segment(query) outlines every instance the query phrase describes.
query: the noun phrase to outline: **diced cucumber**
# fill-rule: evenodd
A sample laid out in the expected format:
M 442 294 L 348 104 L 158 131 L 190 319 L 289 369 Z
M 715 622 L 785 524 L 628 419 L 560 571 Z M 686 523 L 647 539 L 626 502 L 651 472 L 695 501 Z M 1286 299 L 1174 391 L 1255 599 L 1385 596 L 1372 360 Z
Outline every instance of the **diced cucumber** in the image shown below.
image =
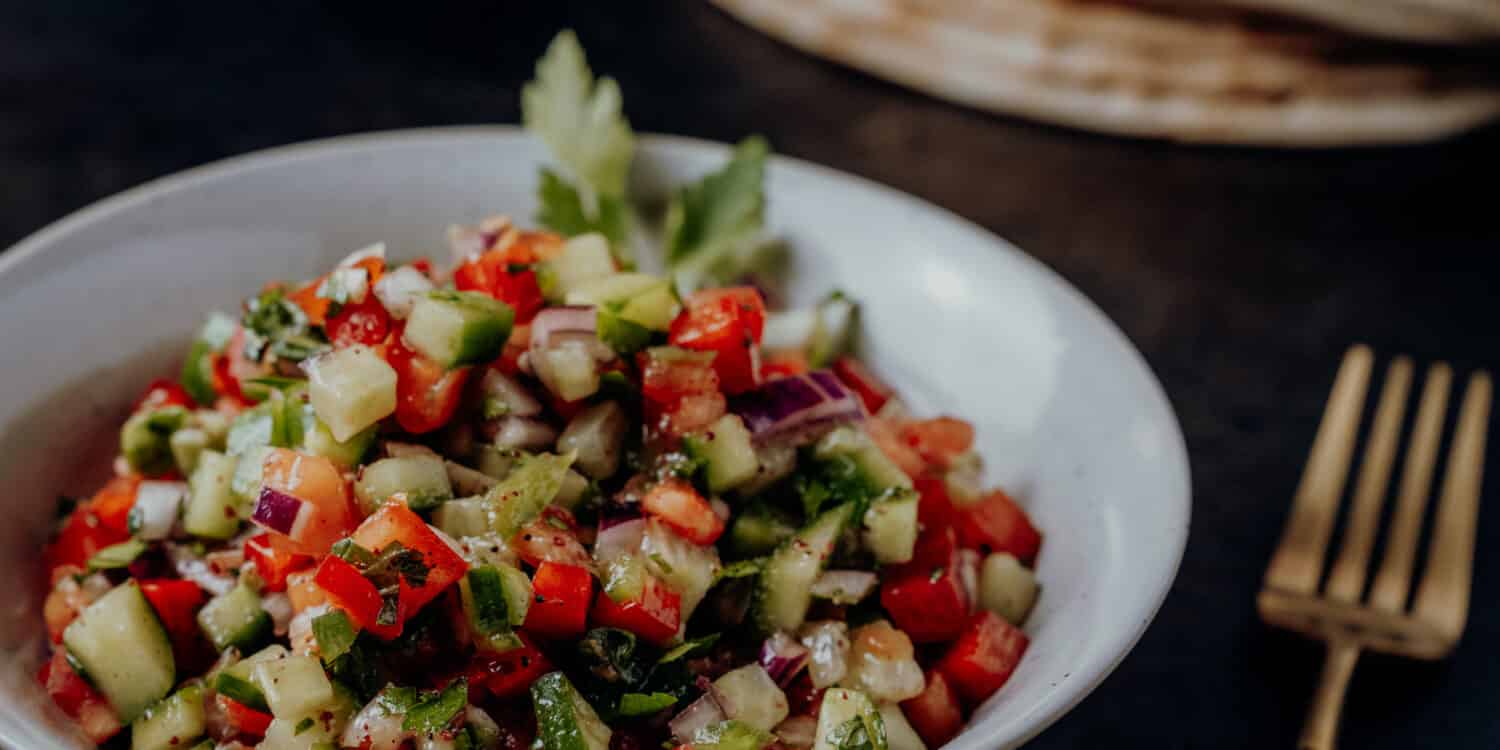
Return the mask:
M 636 555 L 624 554 L 605 563 L 601 578 L 603 591 L 613 600 L 621 603 L 640 599 L 644 589 L 648 575 L 644 559 Z
M 478 566 L 471 569 L 460 582 L 460 600 L 476 645 L 483 650 L 501 653 L 523 645 L 512 629 L 517 623 L 510 613 L 511 603 L 519 591 L 502 570 L 511 568 L 507 566 Z
M 120 432 L 120 451 L 133 469 L 143 475 L 159 475 L 169 472 L 175 467 L 174 458 L 170 445 L 171 435 L 187 423 L 189 412 L 184 407 L 173 405 L 137 412 L 127 419 Z
M 1032 571 L 1024 566 L 1014 555 L 1007 553 L 992 553 L 984 559 L 980 570 L 979 585 L 979 600 L 982 607 L 999 615 L 1014 625 L 1019 626 L 1023 624 L 1038 596 L 1039 586 Z
M 486 507 L 482 498 L 472 497 L 451 500 L 442 504 L 432 511 L 431 521 L 433 525 L 455 539 L 480 536 L 491 533 Z
M 332 437 L 339 442 L 349 441 L 362 431 L 395 412 L 397 374 L 390 365 L 370 348 L 363 346 L 351 346 L 323 354 L 304 363 L 303 367 L 309 375 L 308 392 L 311 404 L 318 418 L 327 426 Z
M 599 390 L 601 379 L 593 353 L 586 347 L 569 341 L 569 344 L 531 351 L 529 355 L 532 366 L 538 378 L 549 391 L 565 401 L 576 401 L 591 396 Z
M 199 428 L 185 428 L 174 431 L 169 439 L 169 446 L 174 463 L 183 474 L 190 475 L 196 467 L 199 455 L 209 447 L 210 441 L 208 434 Z
M 511 332 L 515 311 L 505 303 L 479 292 L 434 291 L 416 300 L 403 335 L 405 342 L 418 352 L 441 365 L 449 368 L 492 361 L 500 355 Z
M 736 556 L 742 558 L 758 557 L 772 552 L 797 531 L 793 521 L 784 514 L 763 502 L 757 502 L 739 514 L 734 520 L 730 530 L 730 546 Z
M 459 496 L 476 496 L 483 495 L 497 483 L 496 479 L 482 472 L 451 460 L 443 460 L 445 470 L 454 495 Z
M 262 661 L 256 665 L 252 674 L 252 681 L 262 692 L 273 716 L 282 719 L 301 719 L 332 703 L 334 698 L 333 688 L 317 658 L 303 655 L 290 655 L 281 659 Z
M 917 517 L 919 497 L 914 490 L 899 490 L 890 496 L 873 503 L 865 513 L 863 520 L 863 542 L 879 563 L 886 564 L 904 563 L 910 561 L 914 552 L 918 531 Z
M 755 595 L 756 623 L 763 632 L 771 633 L 777 630 L 794 631 L 802 624 L 812 600 L 811 587 L 833 553 L 839 538 L 850 521 L 854 508 L 854 503 L 846 503 L 823 513 L 781 545 L 772 555 L 758 577 Z
M 484 474 L 498 480 L 507 477 L 522 455 L 520 451 L 513 449 L 500 449 L 490 445 L 482 445 L 477 448 L 475 459 L 475 468 Z
M 758 729 L 769 732 L 789 716 L 789 706 L 787 698 L 776 682 L 760 664 L 750 664 L 727 672 L 714 681 L 717 695 L 723 695 L 723 702 L 732 719 L 743 722 Z
M 875 445 L 866 433 L 855 427 L 845 426 L 834 430 L 819 440 L 814 449 L 814 458 L 826 460 L 835 456 L 848 456 L 860 470 L 864 482 L 875 492 L 895 488 L 908 489 L 912 487 L 911 479 Z
M 825 690 L 822 706 L 819 713 L 816 738 L 813 750 L 839 750 L 843 748 L 867 746 L 873 750 L 890 750 L 883 719 L 868 696 L 861 691 L 838 687 Z
M 131 750 L 177 750 L 203 735 L 206 730 L 206 714 L 204 702 L 204 689 L 200 684 L 194 683 L 182 688 L 170 696 L 156 703 L 133 721 L 131 727 Z
M 289 423 L 295 422 L 300 428 L 300 438 L 296 444 L 306 452 L 325 457 L 342 467 L 349 468 L 357 466 L 374 443 L 377 432 L 377 425 L 371 425 L 344 441 L 335 439 L 330 428 L 317 415 L 304 391 L 300 392 L 288 392 L 288 412 L 286 416 Z
M 753 446 L 750 433 L 739 416 L 732 414 L 725 414 L 710 425 L 705 431 L 688 435 L 683 440 L 691 454 L 705 461 L 706 479 L 711 492 L 720 493 L 734 488 L 753 478 L 759 469 L 759 461 Z
M 275 718 L 268 727 L 264 738 L 257 747 L 279 750 L 336 750 L 340 745 L 339 740 L 350 720 L 360 708 L 356 699 L 350 691 L 337 683 L 333 683 L 333 700 L 307 716 L 295 718 Z
M 127 517 L 128 529 L 133 536 L 146 541 L 160 541 L 168 538 L 180 517 L 182 505 L 189 491 L 187 483 L 149 480 L 140 483 L 136 492 L 136 500 Z
M 524 457 L 507 477 L 489 491 L 483 499 L 491 531 L 507 541 L 523 527 L 541 513 L 542 509 L 556 497 L 573 458 L 571 454 L 561 456 L 545 453 Z
M 580 503 L 589 496 L 592 486 L 588 479 L 576 471 L 570 468 L 565 472 L 557 494 L 554 498 L 553 504 L 570 511 L 575 511 Z
M 538 735 L 544 750 L 608 750 L 612 732 L 562 672 L 552 672 L 538 679 L 530 688 L 538 727 Z
M 208 405 L 213 403 L 218 395 L 213 386 L 213 355 L 222 350 L 233 335 L 236 324 L 232 318 L 219 312 L 212 312 L 195 338 L 184 361 L 179 379 L 185 390 L 200 404 Z
M 665 282 L 632 297 L 624 303 L 619 312 L 619 317 L 626 321 L 634 322 L 651 331 L 667 331 L 678 310 L 678 301 L 669 284 Z
M 590 305 L 601 307 L 611 304 L 620 304 L 658 288 L 670 288 L 667 280 L 644 273 L 627 272 L 612 274 L 592 279 L 578 285 L 569 291 L 565 298 L 567 305 Z
M 123 722 L 130 722 L 169 692 L 175 681 L 175 666 L 171 643 L 154 610 L 133 578 L 116 587 L 88 606 L 64 631 L 63 642 L 71 659 L 83 675 L 103 694 Z
M 241 507 L 250 507 L 258 496 L 263 476 L 265 459 L 274 448 L 268 445 L 258 445 L 246 449 L 240 456 L 230 486 L 231 492 Z
M 399 493 L 404 495 L 408 507 L 418 512 L 430 510 L 454 498 L 445 462 L 437 456 L 412 455 L 402 457 L 381 459 L 362 468 L 355 484 L 355 494 L 367 515 L 372 513 L 389 498 Z
M 215 691 L 254 709 L 264 712 L 269 711 L 264 694 L 253 681 L 254 670 L 260 663 L 282 659 L 289 655 L 287 648 L 279 644 L 272 644 L 250 656 L 244 658 L 220 670 L 210 681 Z
M 232 538 L 240 529 L 239 505 L 231 490 L 239 458 L 212 451 L 205 451 L 199 456 L 198 465 L 189 480 L 190 493 L 182 514 L 183 529 L 189 533 L 202 538 L 222 540 Z
M 835 358 L 847 350 L 857 314 L 857 305 L 843 294 L 836 292 L 817 307 L 817 323 L 808 342 L 806 353 L 810 367 L 815 369 L 829 366 Z
M 596 329 L 599 340 L 623 357 L 628 357 L 650 345 L 653 334 L 651 330 L 636 322 L 622 317 L 622 312 L 613 305 L 598 308 L 596 319 Z
M 272 624 L 270 616 L 261 606 L 259 596 L 243 581 L 227 593 L 211 600 L 198 612 L 197 621 L 203 633 L 219 652 L 234 646 L 242 652 L 255 648 L 268 640 L 272 633 Z
M 926 745 L 906 718 L 897 703 L 883 703 L 878 706 L 878 710 L 883 722 L 890 750 L 927 750 Z
M 561 253 L 546 264 L 552 274 L 553 286 L 548 295 L 552 302 L 563 302 L 570 292 L 587 282 L 615 273 L 614 261 L 607 239 L 600 233 L 590 233 L 570 238 L 565 244 Z
M 732 719 L 714 723 L 700 729 L 692 736 L 690 746 L 695 750 L 764 750 L 777 740 L 773 734 L 742 721 Z
M 639 551 L 646 561 L 647 571 L 664 582 L 680 595 L 680 608 L 681 622 L 686 623 L 715 581 L 722 566 L 716 546 L 708 545 L 697 545 L 674 532 L 658 519 L 648 520 Z
M 587 476 L 596 479 L 605 479 L 617 472 L 624 436 L 629 426 L 627 415 L 621 406 L 613 401 L 604 401 L 586 408 L 571 419 L 557 440 L 557 448 L 561 451 L 574 451 L 576 455 L 574 467 Z
M 276 445 L 286 447 L 282 425 L 283 409 L 274 408 L 274 404 L 264 402 L 240 413 L 231 423 L 226 438 L 226 452 L 231 455 L 242 455 L 254 448 Z

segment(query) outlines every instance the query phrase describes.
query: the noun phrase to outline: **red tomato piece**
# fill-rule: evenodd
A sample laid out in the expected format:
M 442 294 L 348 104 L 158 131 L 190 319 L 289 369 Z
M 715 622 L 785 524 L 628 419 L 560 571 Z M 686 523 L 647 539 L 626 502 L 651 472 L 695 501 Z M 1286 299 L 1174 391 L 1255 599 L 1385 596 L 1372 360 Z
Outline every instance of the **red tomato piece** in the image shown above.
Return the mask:
M 376 621 L 384 602 L 374 584 L 367 579 L 353 565 L 338 557 L 330 555 L 322 560 L 313 579 L 332 606 L 345 612 L 354 625 L 388 641 L 400 635 L 403 619 L 398 611 L 397 621 L 391 625 L 379 625 Z
M 88 506 L 84 505 L 73 512 L 64 523 L 56 538 L 47 548 L 44 555 L 49 572 L 65 565 L 85 568 L 89 559 L 101 549 L 130 539 L 127 532 L 104 526 Z
M 288 574 L 286 591 L 295 612 L 300 612 L 306 609 L 327 603 L 327 594 L 315 581 L 317 568 L 295 571 Z
M 270 591 L 283 591 L 287 589 L 288 574 L 311 566 L 314 561 L 313 557 L 288 550 L 280 549 L 274 544 L 272 535 L 268 532 L 247 539 L 243 546 L 245 558 L 252 561 L 265 584 L 265 588 Z
M 112 530 L 128 534 L 128 516 L 135 503 L 141 479 L 137 477 L 115 477 L 108 481 L 93 497 L 89 503 L 89 508 L 100 524 Z
M 1038 554 L 1042 541 L 1041 535 L 1032 524 L 1024 511 L 1003 490 L 995 489 L 975 504 L 959 512 L 959 530 L 965 546 L 996 552 L 1008 552 L 1028 566 L 1032 564 Z
M 906 422 L 899 430 L 903 440 L 921 455 L 924 460 L 942 470 L 949 469 L 955 460 L 972 449 L 975 433 L 973 426 L 968 422 L 951 417 L 941 416 L 936 418 Z
M 682 435 L 705 427 L 725 413 L 727 403 L 719 389 L 719 378 L 708 358 L 680 350 L 661 348 L 639 354 L 645 415 L 649 425 L 675 435 Z
M 763 359 L 760 370 L 762 381 L 782 377 L 803 374 L 808 372 L 810 368 L 806 358 L 801 352 L 780 352 Z
M 684 302 L 684 311 L 671 323 L 668 340 L 674 345 L 691 350 L 715 353 L 713 366 L 726 393 L 735 394 L 755 388 L 760 383 L 759 346 L 763 333 L 766 314 L 764 301 L 756 288 L 746 286 L 703 290 L 690 295 Z
M 406 347 L 401 340 L 401 327 L 397 327 L 388 346 L 386 358 L 398 375 L 396 419 L 405 431 L 415 434 L 431 432 L 447 424 L 452 418 L 462 399 L 464 386 L 473 368 L 465 367 L 448 370 Z
M 844 356 L 836 359 L 832 366 L 833 371 L 845 385 L 854 390 L 870 414 L 876 414 L 895 395 L 893 390 L 878 378 L 860 361 L 851 357 Z
M 296 304 L 301 308 L 311 324 L 316 325 L 325 325 L 327 312 L 331 305 L 331 301 L 316 294 L 325 277 L 320 277 L 287 295 L 287 299 Z
M 660 646 L 665 646 L 676 637 L 679 628 L 681 612 L 680 595 L 653 576 L 648 576 L 639 598 L 618 603 L 603 591 L 598 592 L 592 614 L 594 626 L 620 628 L 631 632 L 643 639 Z
M 1002 687 L 1014 671 L 1029 644 L 1029 639 L 1023 632 L 993 612 L 981 611 L 970 619 L 963 634 L 949 648 L 936 667 L 952 681 L 953 687 L 959 695 L 972 704 L 979 704 Z
M 363 302 L 343 305 L 339 312 L 327 320 L 326 329 L 330 341 L 336 349 L 355 345 L 373 346 L 382 342 L 388 334 L 390 318 L 385 309 L 372 293 Z
M 644 512 L 656 517 L 683 537 L 699 545 L 712 545 L 725 531 L 725 521 L 715 513 L 711 505 L 686 481 L 669 477 L 657 483 L 648 490 L 641 502 L 641 507 Z
M 545 303 L 537 281 L 535 272 L 529 268 L 520 269 L 512 267 L 535 262 L 535 256 L 527 249 L 521 249 L 521 243 L 511 243 L 507 248 L 488 251 L 463 263 L 454 273 L 454 284 L 460 291 L 479 291 L 509 304 L 515 311 L 515 321 L 522 324 L 529 323 Z
M 893 420 L 876 417 L 871 417 L 865 421 L 866 432 L 886 456 L 892 460 L 905 473 L 914 478 L 927 474 L 928 464 L 901 436 L 899 426 Z
M 164 379 L 158 379 L 151 383 L 134 406 L 133 411 L 137 412 L 146 409 L 154 409 L 171 406 L 179 406 L 190 409 L 195 408 L 196 403 L 188 392 L 180 385 L 172 380 Z
M 961 731 L 965 720 L 958 696 L 948 679 L 941 671 L 927 670 L 924 691 L 917 696 L 900 703 L 902 712 L 925 743 L 934 748 L 944 745 Z
M 921 534 L 912 562 L 889 568 L 880 592 L 882 606 L 890 613 L 897 626 L 917 642 L 937 642 L 951 640 L 963 631 L 971 603 L 959 577 L 959 562 L 956 535 L 951 527 L 938 527 Z
M 123 726 L 118 716 L 105 697 L 80 677 L 68 663 L 65 650 L 60 648 L 54 651 L 52 659 L 40 668 L 37 678 L 57 706 L 67 715 L 75 720 L 86 735 L 95 743 L 102 743 L 119 732 Z
M 562 509 L 549 507 L 544 511 L 544 515 L 523 527 L 511 541 L 511 546 L 523 562 L 534 567 L 538 566 L 544 561 L 586 567 L 592 563 L 592 559 L 577 537 L 571 514 Z M 559 524 L 564 524 L 565 528 L 559 528 Z
M 195 617 L 206 598 L 204 592 L 198 585 L 190 581 L 178 579 L 141 580 L 140 589 L 156 611 L 165 628 L 175 641 L 180 637 L 194 638 L 199 632 Z
M 482 685 L 497 698 L 503 699 L 526 695 L 532 683 L 545 674 L 553 670 L 553 666 L 544 654 L 537 649 L 524 634 L 520 634 L 523 643 L 521 647 L 498 654 L 480 656 L 469 669 L 469 685 Z
M 528 609 L 523 628 L 528 632 L 543 638 L 554 639 L 576 638 L 584 632 L 592 591 L 592 575 L 586 567 L 549 562 L 542 562 L 538 567 L 532 581 L 535 599 Z
M 403 575 L 401 593 L 401 608 L 403 618 L 414 614 L 466 574 L 469 568 L 468 563 L 428 526 L 422 518 L 401 503 L 393 502 L 385 505 L 364 521 L 352 535 L 354 542 L 377 554 L 393 543 L 399 542 L 404 548 L 421 553 L 423 564 L 429 569 L 421 586 L 414 585 Z
M 256 736 L 264 736 L 273 718 L 272 715 L 259 711 L 220 694 L 216 697 L 230 724 L 241 733 Z
M 785 689 L 791 716 L 810 716 L 816 718 L 820 712 L 825 690 L 816 687 L 807 673 L 803 672 Z
M 297 537 L 293 538 L 274 530 L 270 530 L 279 540 L 273 543 L 281 549 L 316 556 L 326 553 L 333 543 L 342 538 L 354 527 L 356 518 L 352 505 L 349 484 L 339 467 L 326 458 L 304 454 L 290 449 L 277 448 L 269 452 L 262 462 L 262 486 L 291 495 L 313 506 L 312 517 L 296 531 Z
M 956 512 L 947 491 L 946 484 L 941 478 L 920 477 L 913 480 L 914 487 L 919 494 L 918 518 L 922 529 L 935 529 L 953 526 Z

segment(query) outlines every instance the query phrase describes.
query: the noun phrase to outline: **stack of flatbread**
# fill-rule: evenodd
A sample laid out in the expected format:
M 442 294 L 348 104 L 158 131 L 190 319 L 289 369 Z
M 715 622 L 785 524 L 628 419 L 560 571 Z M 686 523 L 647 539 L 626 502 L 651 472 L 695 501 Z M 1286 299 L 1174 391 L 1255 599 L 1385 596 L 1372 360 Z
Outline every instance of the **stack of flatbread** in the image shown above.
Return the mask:
M 1500 0 L 711 0 L 746 23 L 804 49 L 941 97 L 983 108 L 1081 128 L 1135 136 L 1210 143 L 1313 147 L 1424 141 L 1452 134 L 1500 116 L 1500 65 L 1492 45 L 1500 40 Z

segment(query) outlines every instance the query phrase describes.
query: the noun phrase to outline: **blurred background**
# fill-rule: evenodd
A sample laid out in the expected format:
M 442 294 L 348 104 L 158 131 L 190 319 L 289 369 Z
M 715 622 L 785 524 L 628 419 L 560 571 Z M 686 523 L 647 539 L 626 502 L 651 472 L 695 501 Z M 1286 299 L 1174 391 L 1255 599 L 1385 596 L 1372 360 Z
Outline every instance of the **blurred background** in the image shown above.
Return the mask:
M 1341 351 L 1353 340 L 1467 367 L 1500 365 L 1495 311 L 1500 227 L 1494 177 L 1500 159 L 1500 62 L 1489 43 L 1500 36 L 1500 5 L 1491 0 L 1244 0 L 1222 6 L 1011 0 L 764 0 L 414 4 L 265 2 L 241 7 L 197 3 L 1 2 L 0 7 L 0 248 L 105 195 L 208 161 L 296 141 L 392 128 L 519 121 L 519 88 L 557 29 L 576 28 L 594 69 L 619 79 L 634 129 L 729 141 L 764 132 L 776 151 L 862 175 L 925 198 L 980 223 L 1051 266 L 1095 300 L 1144 352 L 1172 397 L 1193 454 L 1194 531 L 1176 587 L 1146 638 L 1097 692 L 1029 747 L 1291 747 L 1321 665 L 1322 647 L 1260 626 L 1253 604 Z M 1500 633 L 1500 561 L 1485 544 L 1500 535 L 1494 491 L 1481 524 L 1474 610 L 1463 642 L 1450 662 L 1413 665 L 1370 655 L 1361 660 L 1346 711 L 1345 748 L 1497 747 L 1500 734 L 1490 675 Z

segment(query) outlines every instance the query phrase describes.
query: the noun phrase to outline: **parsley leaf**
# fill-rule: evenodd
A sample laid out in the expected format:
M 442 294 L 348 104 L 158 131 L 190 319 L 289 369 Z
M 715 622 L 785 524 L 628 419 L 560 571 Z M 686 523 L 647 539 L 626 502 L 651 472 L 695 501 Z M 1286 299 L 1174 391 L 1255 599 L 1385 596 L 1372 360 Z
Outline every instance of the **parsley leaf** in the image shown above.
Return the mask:
M 347 616 L 342 610 L 334 609 L 312 620 L 312 628 L 322 661 L 327 665 L 348 652 L 354 645 L 357 635 Z
M 126 567 L 147 550 L 147 543 L 135 538 L 99 549 L 87 562 L 89 572 Z
M 622 98 L 618 84 L 610 78 L 595 79 L 576 36 L 572 31 L 566 30 L 558 34 L 536 66 L 536 78 L 524 86 L 522 94 L 523 121 L 526 127 L 543 139 L 572 174 L 597 195 L 623 196 L 634 147 L 634 136 L 622 111 Z
M 578 189 L 554 171 L 544 168 L 540 171 L 540 183 L 538 189 L 539 208 L 536 218 L 540 224 L 568 237 L 597 232 L 605 236 L 613 247 L 622 247 L 628 238 L 631 224 L 631 214 L 622 196 L 596 195 L 596 211 L 590 214 Z
M 659 659 L 657 664 L 664 664 L 702 653 L 715 644 L 721 638 L 721 633 L 713 633 L 696 639 L 688 640 L 664 653 Z
M 676 273 L 680 288 L 687 292 L 706 279 L 733 276 L 747 260 L 743 257 L 763 228 L 765 200 L 764 175 L 769 146 L 763 137 L 751 136 L 737 146 L 729 163 L 722 170 L 707 175 L 695 184 L 681 188 L 669 204 L 665 230 L 667 263 Z

